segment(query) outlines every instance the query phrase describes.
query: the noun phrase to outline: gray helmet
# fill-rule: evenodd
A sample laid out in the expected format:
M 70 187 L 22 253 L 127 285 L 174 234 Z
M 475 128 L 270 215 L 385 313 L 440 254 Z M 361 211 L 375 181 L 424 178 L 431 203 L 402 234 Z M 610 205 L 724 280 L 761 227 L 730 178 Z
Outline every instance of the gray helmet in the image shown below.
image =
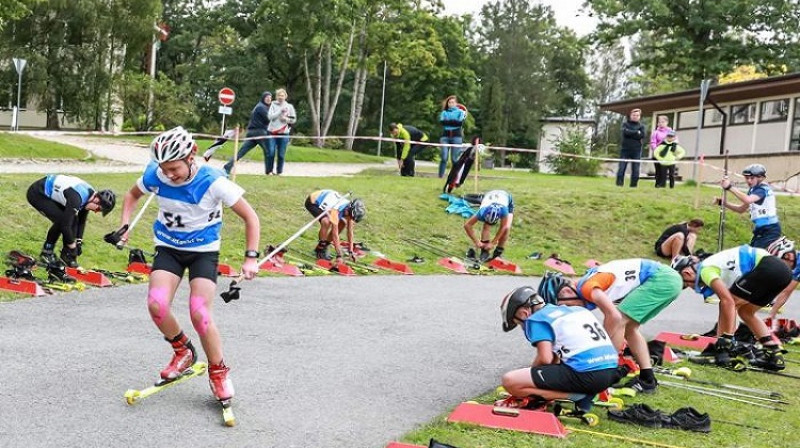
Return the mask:
M 672 260 L 671 267 L 675 270 L 680 273 L 687 267 L 693 267 L 697 264 L 697 259 L 692 256 L 677 256 Z
M 779 258 L 783 258 L 783 256 L 795 250 L 795 245 L 794 241 L 787 239 L 784 235 L 769 245 L 767 249 L 771 254 Z
M 558 303 L 558 293 L 564 288 L 568 287 L 574 289 L 571 282 L 560 273 L 548 271 L 540 283 L 538 290 L 538 295 L 547 303 L 557 305 Z
M 366 207 L 363 200 L 357 198 L 352 200 L 349 206 L 349 213 L 353 220 L 358 223 L 363 219 L 366 213 Z
M 543 299 L 537 295 L 533 288 L 524 285 L 513 290 L 502 299 L 501 306 L 501 314 L 503 321 L 502 325 L 503 331 L 508 332 L 514 329 L 517 325 L 514 321 L 514 317 L 518 309 L 523 306 L 533 306 L 545 303 Z
M 100 190 L 97 194 L 100 202 L 100 206 L 102 211 L 102 215 L 105 216 L 113 210 L 115 206 L 115 193 L 111 190 Z
M 766 169 L 764 165 L 760 164 L 751 164 L 744 169 L 742 173 L 745 176 L 766 177 Z

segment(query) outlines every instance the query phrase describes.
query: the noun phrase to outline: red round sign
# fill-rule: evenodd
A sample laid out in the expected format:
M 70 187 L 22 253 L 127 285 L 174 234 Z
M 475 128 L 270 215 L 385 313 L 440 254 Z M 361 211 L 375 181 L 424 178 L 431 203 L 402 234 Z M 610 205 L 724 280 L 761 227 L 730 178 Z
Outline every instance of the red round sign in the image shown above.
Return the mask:
M 235 99 L 235 93 L 232 88 L 224 87 L 219 91 L 218 96 L 219 102 L 224 105 L 228 106 L 234 103 Z

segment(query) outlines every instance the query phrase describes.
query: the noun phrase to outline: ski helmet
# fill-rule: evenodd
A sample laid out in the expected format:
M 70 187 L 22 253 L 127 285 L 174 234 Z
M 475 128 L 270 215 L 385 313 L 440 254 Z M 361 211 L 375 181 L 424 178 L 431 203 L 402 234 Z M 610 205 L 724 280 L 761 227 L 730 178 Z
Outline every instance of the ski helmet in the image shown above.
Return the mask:
M 363 219 L 366 213 L 366 208 L 363 200 L 357 198 L 352 200 L 349 206 L 349 213 L 353 220 L 358 223 Z
M 151 157 L 155 162 L 160 164 L 171 161 L 182 160 L 186 158 L 196 150 L 197 146 L 191 134 L 182 127 L 178 126 L 157 136 L 150 145 Z
M 538 295 L 547 303 L 557 305 L 559 300 L 558 296 L 560 291 L 564 288 L 570 288 L 574 290 L 571 282 L 560 273 L 548 271 L 540 283 L 538 290 Z
M 783 258 L 785 254 L 793 252 L 795 249 L 794 241 L 787 239 L 784 235 L 778 239 L 769 245 L 767 249 L 769 253 L 779 258 Z
M 115 206 L 115 193 L 111 190 L 100 190 L 97 194 L 102 212 L 102 215 L 105 216 L 113 210 Z
M 687 267 L 694 267 L 697 262 L 696 258 L 692 256 L 678 256 L 673 259 L 671 263 L 671 267 L 675 270 L 680 273 Z
M 500 221 L 503 207 L 499 204 L 490 204 L 487 208 L 484 214 L 484 221 L 488 224 L 493 225 Z
M 766 177 L 766 169 L 764 165 L 760 164 L 751 164 L 744 169 L 742 173 L 745 176 Z
M 537 305 L 546 303 L 530 286 L 523 286 L 515 289 L 505 296 L 501 303 L 501 314 L 503 321 L 502 325 L 503 331 L 508 332 L 515 328 L 517 325 L 514 321 L 514 317 L 518 309 L 523 306 L 528 306 L 533 307 Z

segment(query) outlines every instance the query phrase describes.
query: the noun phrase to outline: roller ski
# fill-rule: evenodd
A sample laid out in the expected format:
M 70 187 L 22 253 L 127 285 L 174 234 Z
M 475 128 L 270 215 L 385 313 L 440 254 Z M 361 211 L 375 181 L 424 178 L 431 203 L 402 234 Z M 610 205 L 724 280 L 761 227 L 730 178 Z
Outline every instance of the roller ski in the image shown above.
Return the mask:
M 565 418 L 576 419 L 589 426 L 597 426 L 601 419 L 595 414 L 587 411 L 591 410 L 591 400 L 584 399 L 577 402 L 573 402 L 569 400 L 556 400 L 552 401 L 534 396 L 521 398 L 519 397 L 507 396 L 506 398 L 496 401 L 491 412 L 497 415 L 512 416 L 518 416 L 521 410 L 530 410 L 544 412 L 550 412 L 560 419 Z M 568 407 L 571 402 L 575 406 L 571 409 Z
M 222 361 L 221 363 L 209 366 L 209 383 L 212 391 L 222 408 L 222 415 L 224 424 L 230 427 L 235 426 L 236 422 L 232 405 L 232 400 L 234 393 L 232 382 L 228 376 L 229 369 Z
M 178 376 L 172 379 L 161 379 L 152 386 L 141 390 L 130 389 L 125 392 L 124 396 L 128 405 L 132 405 L 139 401 L 170 387 L 174 386 L 197 376 L 205 374 L 207 370 L 207 364 L 203 362 L 198 362 L 186 369 Z
M 67 292 L 75 290 L 83 291 L 86 287 L 83 283 L 78 282 L 72 277 L 66 274 L 65 266 L 56 259 L 52 264 L 47 264 L 48 278 L 47 282 L 34 276 L 33 271 L 38 264 L 37 260 L 31 256 L 17 250 L 9 252 L 6 259 L 6 264 L 10 267 L 4 272 L 7 278 L 31 281 L 38 283 L 46 292 L 51 293 L 56 290 Z M 51 268 L 55 273 L 51 273 Z

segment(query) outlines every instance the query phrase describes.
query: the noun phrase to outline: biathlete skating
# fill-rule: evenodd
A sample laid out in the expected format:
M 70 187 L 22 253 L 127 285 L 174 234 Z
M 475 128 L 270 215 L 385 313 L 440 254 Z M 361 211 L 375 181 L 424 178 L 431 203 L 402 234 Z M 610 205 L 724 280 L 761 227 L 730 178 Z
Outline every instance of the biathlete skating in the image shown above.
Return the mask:
M 223 206 L 229 207 L 244 221 L 246 245 L 243 252 L 244 262 L 241 270 L 244 278 L 251 279 L 259 272 L 257 265 L 260 227 L 257 215 L 243 196 L 244 190 L 226 178 L 225 173 L 207 165 L 199 166 L 195 161 L 197 146 L 191 134 L 179 126 L 156 137 L 150 147 L 152 162 L 125 196 L 121 222 L 123 229 L 127 225 L 139 199 L 147 193 L 156 194 L 159 206 L 158 217 L 153 226 L 156 253 L 151 271 L 147 299 L 148 310 L 154 322 L 174 351 L 170 363 L 159 373 L 163 382 L 176 381 L 186 374 L 192 374 L 197 358 L 196 350 L 171 310 L 171 304 L 185 271 L 189 274 L 189 304 L 191 319 L 208 360 L 209 381 L 212 393 L 223 406 L 225 421 L 229 426 L 234 423 L 229 401 L 234 397 L 234 390 L 224 358 L 220 333 L 213 319 L 212 306 L 216 288 Z M 121 235 L 122 242 L 128 239 L 126 232 Z

